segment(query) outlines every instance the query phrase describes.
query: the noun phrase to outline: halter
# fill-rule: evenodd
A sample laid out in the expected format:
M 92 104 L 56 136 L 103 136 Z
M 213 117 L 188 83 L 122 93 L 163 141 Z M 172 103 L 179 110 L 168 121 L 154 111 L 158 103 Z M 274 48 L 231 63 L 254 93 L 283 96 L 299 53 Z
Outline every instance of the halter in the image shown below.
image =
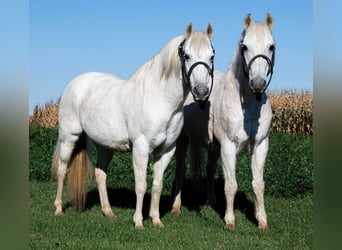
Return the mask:
M 270 60 L 266 55 L 262 54 L 258 54 L 251 58 L 247 66 L 245 55 L 244 57 L 244 51 L 243 46 L 244 48 L 243 40 L 241 40 L 239 45 L 240 47 L 240 53 L 242 58 L 243 70 L 247 78 L 249 78 L 249 72 L 253 63 L 257 58 L 261 58 L 265 59 L 268 65 L 268 69 L 267 76 L 270 75 L 269 79 L 264 90 L 265 91 L 268 87 L 271 81 L 273 75 L 273 71 L 275 60 L 275 49 L 272 54 L 272 58 Z
M 186 72 L 185 61 L 187 56 L 184 51 L 183 46 L 186 40 L 185 38 L 181 43 L 178 48 L 178 55 L 180 56 L 182 67 L 182 76 L 189 88 L 192 95 L 193 95 L 195 101 L 195 95 L 192 90 L 190 83 L 190 77 L 195 67 L 199 65 L 203 65 L 207 69 L 209 74 L 211 77 L 211 86 L 208 95 L 204 101 L 197 101 L 203 111 L 206 102 L 207 102 L 212 91 L 213 85 L 214 66 L 214 62 L 212 60 L 212 68 L 206 63 L 202 61 L 195 62 L 191 67 L 190 67 L 188 72 Z M 215 50 L 211 44 L 211 46 L 215 56 Z

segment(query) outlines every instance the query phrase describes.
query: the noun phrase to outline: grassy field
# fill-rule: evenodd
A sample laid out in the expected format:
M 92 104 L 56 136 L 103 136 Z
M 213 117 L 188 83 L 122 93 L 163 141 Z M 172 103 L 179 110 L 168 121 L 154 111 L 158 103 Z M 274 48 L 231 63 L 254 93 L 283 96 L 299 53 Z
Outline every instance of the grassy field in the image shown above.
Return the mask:
M 162 196 L 161 208 L 162 220 L 165 225 L 163 229 L 154 227 L 149 219 L 144 220 L 145 230 L 135 230 L 132 219 L 134 211 L 135 197 L 133 191 L 126 189 L 110 189 L 113 210 L 117 217 L 114 221 L 103 216 L 100 209 L 97 191 L 94 187 L 90 189 L 89 196 L 93 196 L 87 204 L 86 212 L 77 213 L 65 202 L 65 215 L 61 217 L 55 217 L 53 204 L 56 188 L 56 183 L 30 181 L 29 216 L 30 220 L 29 231 L 29 248 L 34 249 L 166 249 L 313 249 L 313 227 L 312 222 L 313 200 L 312 194 L 308 194 L 289 199 L 266 196 L 265 203 L 267 210 L 270 229 L 266 231 L 258 231 L 252 212 L 253 210 L 252 198 L 239 193 L 235 210 L 236 220 L 236 229 L 232 231 L 224 230 L 223 209 L 216 209 L 204 204 L 198 204 L 198 206 L 183 206 L 182 212 L 180 216 L 171 215 L 168 211 L 171 207 L 171 196 Z M 150 196 L 146 195 L 144 206 L 144 213 L 146 217 Z
M 222 171 L 220 167 L 217 172 L 216 187 L 217 203 L 215 207 L 209 207 L 203 199 L 203 195 L 194 183 L 187 179 L 183 191 L 183 207 L 181 216 L 174 216 L 169 213 L 171 209 L 175 162 L 172 160 L 164 176 L 164 186 L 162 194 L 160 212 L 165 228 L 161 229 L 154 227 L 148 217 L 152 173 L 150 163 L 148 170 L 148 189 L 144 202 L 145 231 L 135 230 L 132 217 L 133 217 L 135 206 L 134 180 L 130 153 L 117 153 L 109 168 L 108 181 L 108 192 L 113 211 L 117 216 L 117 220 L 110 220 L 102 215 L 97 188 L 93 179 L 89 185 L 86 209 L 83 213 L 76 213 L 70 206 L 67 192 L 63 196 L 65 215 L 61 217 L 55 217 L 53 204 L 56 190 L 56 182 L 51 182 L 49 172 L 52 153 L 57 135 L 56 130 L 39 128 L 30 130 L 30 160 L 29 173 L 30 177 L 29 222 L 29 248 L 34 249 L 313 249 L 313 243 L 313 161 L 312 136 L 304 135 L 290 135 L 282 133 L 270 133 L 270 148 L 265 167 L 265 203 L 270 229 L 266 231 L 258 231 L 254 216 L 254 199 L 251 187 L 251 174 L 248 157 L 243 152 L 238 159 L 237 178 L 239 189 L 235 202 L 236 229 L 232 231 L 224 230 L 224 215 L 225 205 L 223 187 Z

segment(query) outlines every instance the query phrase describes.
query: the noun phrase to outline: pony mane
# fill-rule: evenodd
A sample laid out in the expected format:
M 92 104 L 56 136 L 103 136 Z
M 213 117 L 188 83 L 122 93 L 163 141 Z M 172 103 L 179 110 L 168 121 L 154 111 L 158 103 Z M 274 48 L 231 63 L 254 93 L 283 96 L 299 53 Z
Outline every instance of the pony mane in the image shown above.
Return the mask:
M 166 44 L 162 50 L 151 59 L 139 68 L 129 79 L 136 82 L 146 82 L 145 80 L 156 83 L 156 84 L 160 83 L 164 79 L 169 78 L 171 74 L 175 71 L 179 71 L 180 73 L 181 67 L 181 62 L 178 55 L 178 47 L 183 40 L 184 40 L 184 36 L 178 36 L 173 38 L 170 42 Z
M 228 69 L 228 71 L 232 71 L 235 74 L 237 72 L 238 68 L 238 64 L 240 59 L 239 52 L 239 47 L 237 46 L 234 52 L 234 53 L 231 64 L 230 65 Z

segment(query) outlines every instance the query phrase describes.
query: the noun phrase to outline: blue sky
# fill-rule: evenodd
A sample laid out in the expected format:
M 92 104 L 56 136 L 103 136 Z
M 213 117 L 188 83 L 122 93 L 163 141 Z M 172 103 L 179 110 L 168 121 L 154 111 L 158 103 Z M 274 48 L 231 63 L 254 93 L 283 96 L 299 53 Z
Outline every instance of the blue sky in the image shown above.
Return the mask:
M 214 28 L 213 45 L 216 51 L 215 62 L 215 69 L 226 71 L 230 63 L 241 33 L 243 29 L 242 22 L 246 14 L 251 13 L 255 21 L 263 21 L 267 12 L 273 15 L 275 22 L 273 33 L 277 46 L 276 62 L 273 78 L 269 88 L 273 90 L 291 89 L 300 90 L 313 90 L 313 2 L 309 0 L 275 0 L 205 1 L 201 0 L 179 1 L 159 1 L 155 0 L 143 1 L 134 0 L 116 1 L 103 0 L 41 1 L 29 1 L 29 111 L 31 115 L 35 105 L 42 105 L 51 100 L 56 101 L 61 95 L 65 87 L 76 75 L 90 71 L 97 71 L 111 73 L 125 79 L 135 72 L 138 68 L 160 51 L 167 42 L 175 36 L 183 34 L 188 23 L 192 22 L 196 30 L 203 30 L 209 21 Z

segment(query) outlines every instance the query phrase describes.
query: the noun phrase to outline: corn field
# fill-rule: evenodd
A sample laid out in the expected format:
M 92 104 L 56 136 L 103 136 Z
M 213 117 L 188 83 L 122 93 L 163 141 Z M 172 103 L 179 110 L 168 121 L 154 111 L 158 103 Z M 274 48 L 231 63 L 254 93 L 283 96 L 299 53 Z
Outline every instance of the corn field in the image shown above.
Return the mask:
M 46 103 L 43 107 L 36 105 L 34 109 L 33 114 L 29 119 L 29 126 L 32 127 L 40 127 L 53 128 L 57 128 L 58 124 L 58 119 L 59 101 L 56 102 L 50 101 Z
M 312 92 L 306 91 L 301 92 L 289 91 L 283 91 L 281 92 L 276 92 L 268 93 L 269 99 L 272 105 L 273 114 L 272 125 L 272 131 L 281 132 L 285 132 L 290 134 L 299 133 L 313 135 L 313 97 Z
M 283 132 L 291 134 L 298 133 L 313 135 L 313 97 L 312 92 L 306 91 L 298 92 L 289 90 L 285 90 L 280 92 L 273 92 L 267 93 L 272 106 L 273 112 L 272 126 L 271 130 L 275 132 Z M 58 115 L 59 101 L 54 102 L 50 101 L 43 106 L 36 106 L 34 109 L 33 114 L 29 119 L 29 125 L 33 127 L 39 127 L 56 128 L 58 125 Z

